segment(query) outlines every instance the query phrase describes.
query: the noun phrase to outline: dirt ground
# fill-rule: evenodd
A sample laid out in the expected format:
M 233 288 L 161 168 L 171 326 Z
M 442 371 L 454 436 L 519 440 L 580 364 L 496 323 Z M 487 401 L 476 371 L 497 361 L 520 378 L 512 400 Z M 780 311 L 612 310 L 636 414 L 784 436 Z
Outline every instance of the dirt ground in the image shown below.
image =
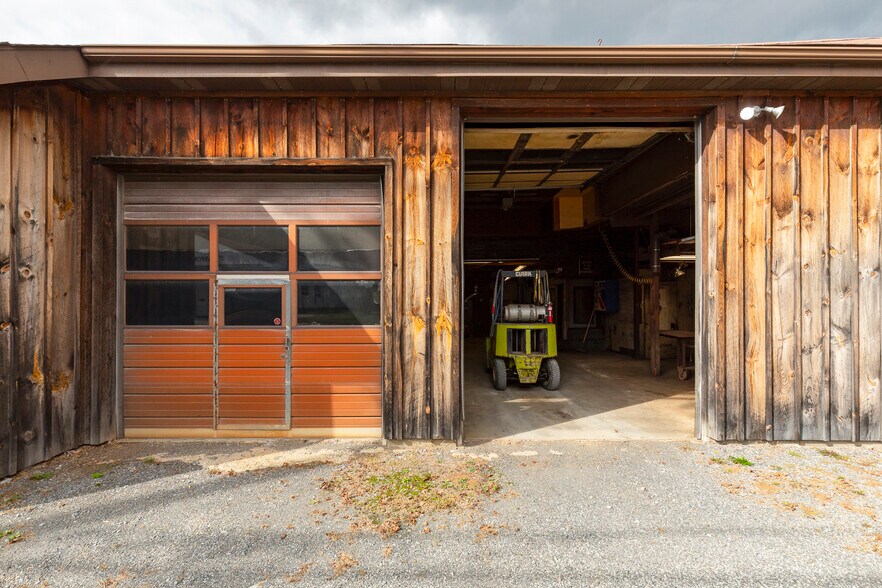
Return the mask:
M 0 482 L 0 586 L 99 586 L 103 587 L 352 585 L 541 586 L 744 586 L 882 586 L 882 448 L 874 445 L 722 445 L 691 442 L 588 442 L 498 441 L 460 447 L 449 444 L 381 445 L 372 441 L 121 442 L 77 450 Z

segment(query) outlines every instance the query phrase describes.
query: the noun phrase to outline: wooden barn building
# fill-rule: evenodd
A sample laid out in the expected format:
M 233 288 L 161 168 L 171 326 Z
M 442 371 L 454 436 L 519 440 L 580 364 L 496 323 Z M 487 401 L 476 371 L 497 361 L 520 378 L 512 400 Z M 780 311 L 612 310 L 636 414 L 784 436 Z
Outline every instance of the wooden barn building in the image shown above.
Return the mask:
M 730 46 L 563 47 L 387 46 L 224 47 L 214 46 L 0 46 L 0 477 L 79 446 L 135 437 L 373 437 L 454 441 L 535 434 L 580 438 L 696 438 L 725 441 L 878 441 L 882 436 L 882 281 L 880 277 L 882 105 L 882 41 L 860 40 Z M 495 271 L 521 268 L 548 270 L 563 376 L 559 392 L 517 385 L 495 392 L 482 368 Z

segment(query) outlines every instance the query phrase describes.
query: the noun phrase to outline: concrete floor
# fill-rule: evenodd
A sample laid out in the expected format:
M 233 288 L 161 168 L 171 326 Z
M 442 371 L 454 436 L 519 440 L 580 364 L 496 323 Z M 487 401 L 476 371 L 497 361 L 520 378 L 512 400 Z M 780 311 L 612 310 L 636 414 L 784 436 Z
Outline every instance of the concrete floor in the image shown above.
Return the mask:
M 511 382 L 505 391 L 497 391 L 492 387 L 490 376 L 484 371 L 483 340 L 466 340 L 464 363 L 465 403 L 465 439 L 471 442 L 505 438 L 557 440 L 686 440 L 694 437 L 694 378 L 684 382 L 677 379 L 674 360 L 662 362 L 663 375 L 655 378 L 650 376 L 648 363 L 610 352 L 561 352 L 559 358 L 562 374 L 562 383 L 559 391 L 551 392 L 539 386 L 521 386 Z

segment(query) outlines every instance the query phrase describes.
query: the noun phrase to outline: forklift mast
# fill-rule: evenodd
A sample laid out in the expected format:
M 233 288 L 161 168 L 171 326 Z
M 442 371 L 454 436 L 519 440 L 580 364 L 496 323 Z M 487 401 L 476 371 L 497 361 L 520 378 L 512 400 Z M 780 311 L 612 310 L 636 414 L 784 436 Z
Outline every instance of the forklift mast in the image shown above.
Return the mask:
M 491 324 L 490 333 L 492 337 L 496 324 L 504 322 L 543 322 L 550 317 L 550 299 L 547 272 L 543 270 L 509 271 L 499 270 L 497 274 L 495 284 L 493 301 L 491 311 Z M 507 282 L 515 282 L 508 287 L 517 287 L 517 303 L 508 305 L 509 311 L 506 317 L 505 291 Z M 521 289 L 522 285 L 526 286 L 526 280 L 532 280 L 531 290 Z

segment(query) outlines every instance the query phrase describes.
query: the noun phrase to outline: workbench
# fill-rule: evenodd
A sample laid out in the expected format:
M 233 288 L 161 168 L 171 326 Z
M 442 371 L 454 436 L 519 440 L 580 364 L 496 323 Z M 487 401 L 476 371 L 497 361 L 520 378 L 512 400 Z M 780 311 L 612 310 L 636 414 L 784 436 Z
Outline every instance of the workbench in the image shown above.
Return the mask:
M 684 381 L 689 378 L 689 373 L 695 371 L 694 358 L 694 342 L 695 332 L 682 330 L 663 330 L 659 332 L 659 336 L 675 339 L 677 347 L 677 368 L 678 378 Z

